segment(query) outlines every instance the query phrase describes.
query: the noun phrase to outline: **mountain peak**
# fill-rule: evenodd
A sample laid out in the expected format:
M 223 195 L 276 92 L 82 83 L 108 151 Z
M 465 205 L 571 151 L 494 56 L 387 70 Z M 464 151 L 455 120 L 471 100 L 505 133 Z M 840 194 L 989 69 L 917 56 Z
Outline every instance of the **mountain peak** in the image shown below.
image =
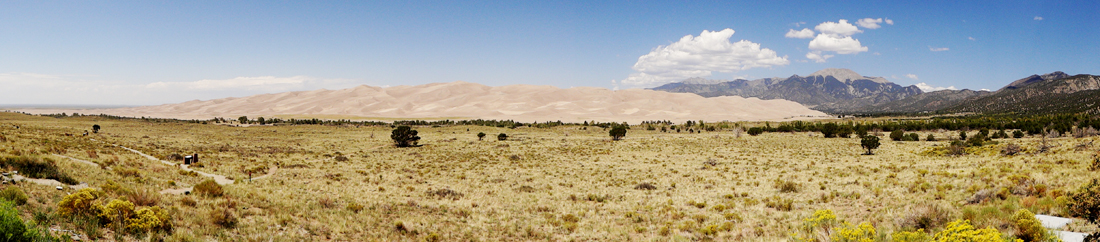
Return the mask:
M 826 68 L 828 69 L 819 70 L 807 76 L 831 76 L 837 79 L 846 83 L 849 83 L 853 81 L 863 79 L 870 80 L 877 83 L 891 83 L 884 78 L 878 77 L 869 77 L 863 76 L 849 69 L 839 68 Z
M 1054 80 L 1069 77 L 1069 75 L 1060 71 L 1056 71 L 1051 73 L 1040 75 L 1032 75 L 1015 81 L 1009 84 L 1001 89 L 1013 89 L 1018 88 L 1038 82 Z

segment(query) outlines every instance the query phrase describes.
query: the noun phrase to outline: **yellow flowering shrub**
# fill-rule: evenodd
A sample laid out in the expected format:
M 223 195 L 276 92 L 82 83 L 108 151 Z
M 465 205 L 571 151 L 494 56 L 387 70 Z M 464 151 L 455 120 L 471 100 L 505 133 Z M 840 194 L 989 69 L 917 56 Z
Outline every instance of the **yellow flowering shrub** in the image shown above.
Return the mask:
M 127 229 L 131 231 L 140 232 L 147 232 L 159 229 L 167 229 L 170 224 L 168 213 L 159 207 L 146 207 L 137 210 L 132 218 L 127 219 Z
M 956 221 L 949 223 L 945 229 L 934 236 L 934 241 L 939 242 L 1001 242 L 1006 241 L 998 230 L 992 228 L 978 229 L 972 226 L 969 220 L 956 220 Z M 1022 242 L 1023 240 L 1018 239 L 1014 241 Z
M 925 242 L 933 240 L 923 229 L 920 229 L 916 231 L 902 231 L 894 232 L 891 236 L 894 242 Z
M 66 196 L 57 204 L 59 215 L 63 216 L 86 215 L 94 215 L 100 210 L 94 209 L 96 205 L 96 200 L 104 195 L 102 191 L 99 191 L 93 188 L 85 188 Z
M 840 227 L 834 228 L 835 232 L 832 236 L 832 241 L 841 242 L 874 242 L 877 234 L 875 228 L 870 223 L 866 222 L 861 223 L 857 226 L 856 226 L 846 222 Z
M 124 200 L 114 199 L 109 202 L 105 205 L 100 207 L 99 218 L 104 221 L 108 222 L 125 221 L 125 219 L 130 218 L 134 211 L 134 207 L 133 203 Z

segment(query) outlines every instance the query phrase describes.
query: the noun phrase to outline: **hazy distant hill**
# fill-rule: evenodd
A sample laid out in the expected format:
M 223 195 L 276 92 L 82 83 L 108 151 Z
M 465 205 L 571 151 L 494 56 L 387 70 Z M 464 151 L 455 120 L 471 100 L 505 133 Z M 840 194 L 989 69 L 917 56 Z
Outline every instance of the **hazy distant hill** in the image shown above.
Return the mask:
M 687 120 L 719 121 L 724 120 L 782 120 L 788 117 L 815 116 L 827 116 L 797 103 L 784 100 L 761 100 L 756 98 L 726 97 L 705 98 L 698 95 L 635 89 L 611 90 L 605 88 L 583 87 L 563 89 L 551 86 L 513 85 L 494 87 L 465 82 L 452 82 L 412 86 L 382 87 L 364 86 L 338 90 L 319 90 L 266 94 L 237 98 L 227 98 L 202 101 L 198 100 L 175 104 L 115 109 L 68 111 L 88 114 L 103 113 L 124 116 L 136 116 L 193 119 L 209 119 L 215 117 L 235 118 L 241 116 L 281 116 L 304 117 L 405 119 L 426 118 L 515 120 L 523 122 L 546 121 L 582 122 L 594 120 L 604 122 L 636 122 L 652 120 L 670 120 L 680 122 Z M 67 111 L 51 111 L 58 113 Z
M 943 90 L 913 95 L 900 100 L 874 105 L 866 106 L 853 111 L 851 113 L 917 113 L 934 112 L 945 108 L 954 106 L 963 101 L 987 96 L 993 94 L 993 92 L 987 91 L 977 91 L 966 89 L 961 90 Z
M 903 87 L 880 77 L 867 77 L 847 69 L 825 69 L 813 73 L 805 77 L 796 75 L 786 78 L 768 78 L 749 81 L 741 79 L 730 81 L 717 82 L 708 80 L 690 79 L 680 82 L 663 85 L 652 89 L 669 92 L 694 93 L 705 97 L 728 96 L 756 97 L 763 99 L 783 99 L 797 102 L 813 109 L 827 112 L 840 113 L 850 112 L 865 106 L 880 104 L 903 99 L 910 96 L 924 93 L 915 86 Z
M 1072 76 L 1059 72 L 1038 76 L 1033 76 L 1016 81 L 990 95 L 963 102 L 940 111 L 944 112 L 1007 113 L 1032 114 L 1065 113 L 1087 113 L 1100 114 L 1100 76 L 1088 75 L 1083 74 Z

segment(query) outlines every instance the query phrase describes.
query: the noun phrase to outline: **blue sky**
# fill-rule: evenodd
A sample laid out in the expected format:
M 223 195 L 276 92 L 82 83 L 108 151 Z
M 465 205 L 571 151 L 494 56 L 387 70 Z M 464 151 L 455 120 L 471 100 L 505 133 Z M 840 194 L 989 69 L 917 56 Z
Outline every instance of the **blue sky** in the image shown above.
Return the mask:
M 1100 74 L 1100 4 L 1094 1 L 910 1 L 845 1 L 841 3 L 810 1 L 711 1 L 689 2 L 518 1 L 512 2 L 367 1 L 257 2 L 233 1 L 5 1 L 0 3 L 0 86 L 0 104 L 83 104 L 148 105 L 286 91 L 345 88 L 363 84 L 375 86 L 411 85 L 461 80 L 495 86 L 517 84 L 619 88 L 650 87 L 694 74 L 713 79 L 780 77 L 806 74 L 825 68 L 847 68 L 868 76 L 882 76 L 898 84 L 995 90 L 1020 77 L 1059 71 L 1075 74 Z M 812 30 L 808 38 L 786 38 L 788 31 Z M 861 19 L 877 20 L 877 29 L 858 24 Z M 682 38 L 702 40 L 705 30 L 710 42 L 683 42 Z M 811 45 L 817 40 L 834 40 L 833 45 Z M 833 56 L 820 62 L 807 56 Z M 857 32 L 845 31 L 845 24 L 855 27 Z M 830 21 L 835 28 L 821 26 Z

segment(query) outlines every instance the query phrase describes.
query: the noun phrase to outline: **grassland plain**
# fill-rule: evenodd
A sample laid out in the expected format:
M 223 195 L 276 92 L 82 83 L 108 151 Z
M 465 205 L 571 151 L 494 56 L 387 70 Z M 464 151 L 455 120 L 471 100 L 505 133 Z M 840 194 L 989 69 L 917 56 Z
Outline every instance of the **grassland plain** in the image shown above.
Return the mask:
M 822 138 L 819 133 L 767 133 L 757 136 L 740 136 L 728 130 L 697 133 L 669 133 L 633 128 L 622 141 L 611 141 L 607 130 L 596 127 L 568 126 L 511 129 L 477 126 L 418 127 L 421 147 L 399 148 L 392 146 L 389 126 L 326 126 L 310 125 L 233 127 L 224 125 L 108 119 L 91 116 L 56 118 L 0 112 L 0 155 L 40 157 L 54 162 L 75 179 L 106 192 L 99 201 L 105 205 L 112 197 L 137 203 L 144 207 L 161 207 L 170 215 L 171 229 L 147 233 L 121 233 L 104 224 L 91 224 L 57 214 L 58 204 L 71 191 L 25 183 L 16 184 L 32 199 L 19 210 L 40 226 L 71 230 L 81 235 L 106 240 L 142 240 L 162 237 L 169 241 L 375 241 L 613 240 L 618 241 L 717 240 L 773 241 L 799 239 L 808 220 L 819 210 L 831 210 L 840 221 L 874 225 L 876 240 L 890 240 L 890 233 L 926 228 L 927 234 L 943 230 L 944 223 L 921 224 L 932 212 L 953 219 L 970 219 L 978 228 L 993 227 L 1009 235 L 1015 232 L 1009 217 L 1023 207 L 1037 214 L 1066 215 L 1063 195 L 1100 174 L 1087 168 L 1097 156 L 1096 137 L 1048 139 L 1049 151 L 1039 153 L 1040 137 L 997 140 L 999 144 L 969 148 L 967 156 L 936 155 L 935 148 L 946 146 L 957 132 L 918 132 L 921 138 L 931 133 L 943 141 L 884 142 L 874 155 L 864 155 L 857 138 Z M 199 183 L 206 178 L 141 156 L 114 145 L 131 148 L 173 163 L 179 155 L 200 154 L 202 164 L 191 169 L 231 177 L 236 183 L 224 186 L 224 196 L 160 195 L 157 191 L 185 188 Z M 508 134 L 508 141 L 478 140 L 478 133 Z M 1004 156 L 999 151 L 1011 143 L 1023 147 L 1021 155 Z M 970 204 L 966 202 L 986 191 L 994 191 L 994 198 Z M 86 137 L 79 134 L 98 123 L 103 129 Z M 264 179 L 248 181 L 248 177 L 266 174 L 274 166 L 278 171 Z M 1074 224 L 1072 230 L 1094 232 L 1095 226 Z M 59 157 L 54 154 L 97 163 L 101 168 Z

